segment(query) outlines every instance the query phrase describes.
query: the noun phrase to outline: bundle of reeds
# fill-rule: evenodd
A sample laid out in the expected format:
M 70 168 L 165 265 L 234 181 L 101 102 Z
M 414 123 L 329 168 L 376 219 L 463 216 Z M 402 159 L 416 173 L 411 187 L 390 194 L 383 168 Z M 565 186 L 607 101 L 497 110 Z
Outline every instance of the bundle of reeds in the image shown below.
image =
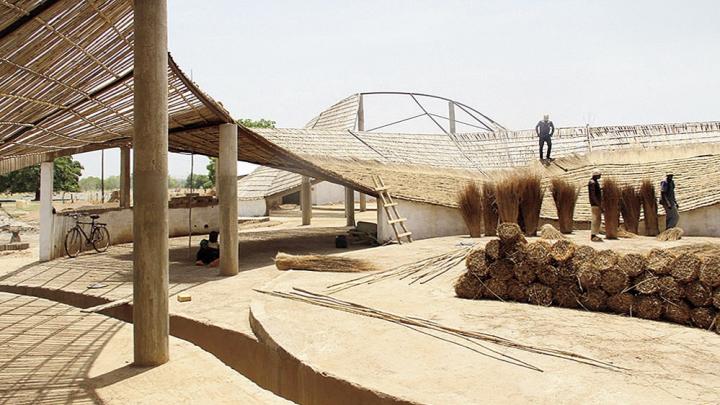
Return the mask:
M 691 320 L 694 325 L 699 328 L 706 329 L 710 329 L 716 322 L 716 312 L 714 309 L 706 307 L 699 307 L 691 310 Z
M 637 190 L 633 185 L 628 184 L 623 186 L 621 192 L 621 212 L 626 231 L 634 234 L 638 233 L 641 205 L 642 205 L 640 196 Z
M 518 223 L 520 201 L 523 190 L 523 184 L 521 176 L 515 172 L 510 172 L 502 175 L 497 183 L 495 189 L 500 223 Z
M 620 293 L 608 297 L 607 304 L 608 308 L 612 311 L 619 314 L 628 315 L 632 315 L 633 308 L 635 301 L 635 296 L 629 293 Z
M 688 301 L 692 304 L 697 307 L 703 307 L 711 304 L 713 296 L 712 291 L 701 283 L 699 282 L 693 282 L 688 284 L 685 290 L 685 295 Z
M 684 285 L 680 284 L 674 277 L 670 276 L 665 276 L 658 279 L 659 295 L 664 300 L 671 302 L 677 302 L 681 300 L 685 297 L 685 289 Z
M 484 232 L 486 236 L 495 236 L 499 218 L 498 215 L 498 209 L 496 197 L 496 187 L 494 182 L 487 182 L 483 184 L 482 191 L 482 208 L 484 228 Z
M 521 183 L 520 204 L 520 213 L 526 236 L 534 236 L 536 235 L 539 222 L 542 203 L 544 195 L 544 188 L 542 185 L 542 178 L 540 174 L 536 172 L 526 170 L 519 173 Z
M 645 272 L 647 264 L 647 258 L 641 254 L 633 253 L 629 253 L 622 256 L 618 262 L 618 267 L 630 277 L 636 277 Z
M 699 273 L 702 263 L 698 256 L 692 253 L 683 253 L 676 257 L 670 266 L 671 268 L 671 275 L 678 281 L 682 283 L 688 283 L 698 278 Z
M 608 295 L 601 289 L 594 289 L 587 291 L 581 295 L 580 300 L 581 305 L 586 309 L 592 311 L 603 311 L 607 307 L 607 303 Z
M 638 297 L 636 304 L 636 313 L 638 317 L 646 319 L 656 320 L 660 318 L 662 314 L 663 305 L 663 301 L 656 296 L 652 295 L 646 295 Z
M 712 288 L 720 287 L 720 256 L 711 256 L 703 259 L 703 262 L 700 270 L 699 277 L 700 281 L 705 285 Z M 720 290 L 717 291 L 720 293 Z
M 665 230 L 656 237 L 657 240 L 664 241 L 673 241 L 680 240 L 684 233 L 683 229 L 677 227 L 673 227 Z
M 278 252 L 275 258 L 275 264 L 278 270 L 305 270 L 323 272 L 365 272 L 378 270 L 375 265 L 365 260 L 339 256 L 317 255 L 294 255 Z
M 682 301 L 676 302 L 667 302 L 664 304 L 663 317 L 668 320 L 672 322 L 684 325 L 690 324 L 691 314 L 691 309 L 688 304 Z
M 619 226 L 620 214 L 621 191 L 617 182 L 611 178 L 603 180 L 602 195 L 602 207 L 605 219 L 605 233 L 607 239 L 617 239 Z
M 469 231 L 471 237 L 482 237 L 483 225 L 482 221 L 483 217 L 483 212 L 482 197 L 480 187 L 474 182 L 468 182 L 463 189 L 458 192 L 457 198 L 458 208 Z
M 665 275 L 670 274 L 671 269 L 671 265 L 675 258 L 674 254 L 667 250 L 654 248 L 650 250 L 647 256 L 646 268 L 656 275 Z
M 568 181 L 560 178 L 553 178 L 551 181 L 551 192 L 556 207 L 559 223 L 560 232 L 567 234 L 572 233 L 574 212 L 579 192 L 579 188 Z
M 540 238 L 550 240 L 556 240 L 565 239 L 565 236 L 563 234 L 550 224 L 544 224 L 540 229 Z
M 658 219 L 658 212 L 657 201 L 655 192 L 655 188 L 651 180 L 647 179 L 644 179 L 641 184 L 639 192 L 642 204 L 642 207 L 644 218 L 645 231 L 647 236 L 655 236 L 659 234 Z

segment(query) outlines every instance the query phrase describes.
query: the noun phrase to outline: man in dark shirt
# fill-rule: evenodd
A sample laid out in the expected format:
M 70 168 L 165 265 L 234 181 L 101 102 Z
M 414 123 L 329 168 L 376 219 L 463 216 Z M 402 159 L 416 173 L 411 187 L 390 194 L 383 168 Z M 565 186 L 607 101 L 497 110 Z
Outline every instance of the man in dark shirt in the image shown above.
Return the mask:
M 543 154 L 544 144 L 547 143 L 547 151 L 546 160 L 552 160 L 550 156 L 551 154 L 552 143 L 551 139 L 554 132 L 554 126 L 553 122 L 549 120 L 549 115 L 545 114 L 543 120 L 538 122 L 535 129 L 539 140 L 539 148 L 540 160 L 543 161 Z
M 591 179 L 588 184 L 588 191 L 591 208 L 592 217 L 591 218 L 591 241 L 598 242 L 603 241 L 598 235 L 600 231 L 602 216 L 602 211 L 601 207 L 602 203 L 602 190 L 599 181 L 601 174 L 599 171 L 593 171 Z
M 675 184 L 673 180 L 673 173 L 668 173 L 665 180 L 661 182 L 661 193 L 660 204 L 664 207 L 666 214 L 666 230 L 677 226 L 679 219 L 678 205 L 675 196 Z

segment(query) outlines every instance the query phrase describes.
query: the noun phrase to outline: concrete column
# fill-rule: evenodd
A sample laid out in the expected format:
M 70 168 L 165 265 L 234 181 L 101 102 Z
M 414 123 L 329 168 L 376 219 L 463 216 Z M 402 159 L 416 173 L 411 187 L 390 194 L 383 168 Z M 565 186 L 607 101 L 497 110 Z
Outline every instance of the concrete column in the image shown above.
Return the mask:
M 456 128 L 455 109 L 455 105 L 453 101 L 449 101 L 449 117 L 448 115 L 449 121 L 449 131 L 452 135 L 456 133 Z
M 302 214 L 302 225 L 311 225 L 312 209 L 312 205 L 311 182 L 309 176 L 302 176 L 301 190 L 300 197 L 301 206 Z
M 221 124 L 220 129 L 220 146 L 216 177 L 220 213 L 219 217 L 220 225 L 220 275 L 229 276 L 238 274 L 239 249 L 238 242 L 237 171 L 237 124 Z
M 169 253 L 168 248 L 168 114 L 167 5 L 166 0 L 134 0 L 134 108 L 133 171 L 135 175 L 133 185 L 133 259 L 134 263 L 133 282 L 134 364 L 141 366 L 155 366 L 169 361 L 168 270 Z
M 119 202 L 121 208 L 130 208 L 130 174 L 131 170 L 130 165 L 130 147 L 120 147 L 120 189 Z
M 39 219 L 40 223 L 39 246 L 39 261 L 50 261 L 53 248 L 53 222 L 52 203 L 53 191 L 54 165 L 51 160 L 50 162 L 42 162 L 40 168 L 40 206 Z
M 365 212 L 367 209 L 367 199 L 365 194 L 360 192 L 359 195 L 359 208 L 360 212 Z
M 354 189 L 347 187 L 345 187 L 345 206 L 346 226 L 355 226 L 354 203 Z

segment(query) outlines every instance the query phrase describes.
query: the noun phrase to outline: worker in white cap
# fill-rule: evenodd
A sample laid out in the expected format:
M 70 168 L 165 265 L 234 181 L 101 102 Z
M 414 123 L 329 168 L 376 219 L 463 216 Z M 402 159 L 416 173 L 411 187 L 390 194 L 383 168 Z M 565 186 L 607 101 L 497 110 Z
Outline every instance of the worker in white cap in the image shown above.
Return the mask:
M 592 172 L 592 177 L 588 184 L 588 191 L 591 208 L 591 241 L 596 242 L 601 242 L 602 240 L 599 236 L 602 218 L 602 190 L 599 181 L 601 177 L 601 172 L 597 170 Z
M 673 179 L 674 175 L 670 172 L 667 172 L 665 180 L 661 182 L 661 192 L 660 203 L 663 207 L 666 213 L 666 229 L 668 229 L 676 227 L 679 220 L 679 216 L 678 205 L 675 196 L 675 184 Z
M 537 135 L 539 139 L 539 148 L 540 160 L 543 161 L 543 152 L 544 146 L 547 142 L 547 151 L 546 160 L 552 160 L 550 156 L 551 154 L 552 142 L 551 138 L 554 133 L 554 126 L 553 122 L 549 120 L 549 116 L 550 115 L 546 114 L 543 116 L 543 120 L 539 121 L 535 129 Z

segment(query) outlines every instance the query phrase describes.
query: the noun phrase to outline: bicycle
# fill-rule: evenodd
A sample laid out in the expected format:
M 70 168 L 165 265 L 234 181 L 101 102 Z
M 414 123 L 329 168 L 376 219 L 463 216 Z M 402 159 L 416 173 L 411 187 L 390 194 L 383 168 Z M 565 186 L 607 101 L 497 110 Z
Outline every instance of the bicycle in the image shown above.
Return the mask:
M 77 213 L 73 214 L 67 214 L 75 220 L 75 224 L 67 233 L 65 239 L 65 250 L 68 257 L 73 258 L 77 257 L 82 250 L 84 244 L 92 245 L 95 251 L 99 253 L 107 251 L 110 240 L 110 235 L 105 223 L 96 222 L 100 215 L 94 214 L 88 215 L 84 213 Z M 80 222 L 79 217 L 87 217 L 91 218 L 91 222 Z M 82 225 L 90 225 L 90 229 L 89 234 L 85 232 Z

